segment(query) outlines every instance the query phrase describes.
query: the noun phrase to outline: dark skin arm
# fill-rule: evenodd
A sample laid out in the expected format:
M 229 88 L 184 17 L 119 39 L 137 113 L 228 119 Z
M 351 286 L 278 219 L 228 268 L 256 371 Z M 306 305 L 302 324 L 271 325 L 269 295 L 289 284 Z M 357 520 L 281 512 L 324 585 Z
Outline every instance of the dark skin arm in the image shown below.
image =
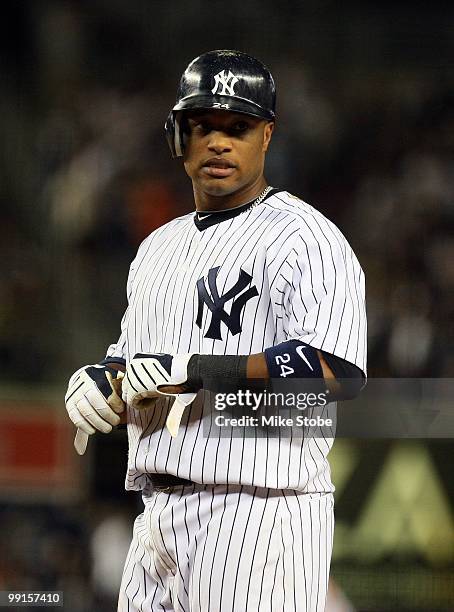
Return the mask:
M 257 354 L 249 355 L 247 363 L 247 379 L 269 379 L 269 374 L 264 353 Z M 327 388 L 332 393 L 339 391 L 339 384 L 330 368 L 326 362 L 321 352 L 317 350 Z M 162 387 L 159 389 L 165 393 L 181 393 L 183 390 L 181 386 L 168 386 Z
M 247 379 L 269 379 L 269 374 L 264 353 L 249 355 L 247 363 Z M 339 384 L 330 368 L 326 362 L 321 352 L 317 350 L 327 388 L 332 393 L 339 391 Z M 182 387 L 169 385 L 160 389 L 166 393 L 179 393 L 183 392 Z M 125 372 L 125 367 L 121 364 L 110 363 L 108 367 Z M 127 415 L 126 410 L 120 416 L 120 424 L 126 424 L 127 420 Z

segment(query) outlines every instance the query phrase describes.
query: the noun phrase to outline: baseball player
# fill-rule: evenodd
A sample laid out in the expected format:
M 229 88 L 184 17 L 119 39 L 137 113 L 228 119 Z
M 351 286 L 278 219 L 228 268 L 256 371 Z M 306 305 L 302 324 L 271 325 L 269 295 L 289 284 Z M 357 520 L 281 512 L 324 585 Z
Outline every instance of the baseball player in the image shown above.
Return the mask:
M 284 190 L 269 186 L 264 176 L 264 162 L 275 124 L 275 85 L 269 70 L 254 57 L 235 51 L 210 51 L 193 60 L 182 75 L 176 102 L 164 126 L 173 156 L 180 157 L 192 183 L 196 210 L 161 227 L 145 239 L 131 265 L 127 285 L 128 307 L 121 322 L 121 335 L 99 364 L 83 367 L 71 377 L 65 400 L 69 416 L 77 427 L 76 448 L 83 454 L 89 434 L 111 431 L 126 406 L 129 449 L 126 489 L 143 492 L 144 510 L 136 520 L 120 591 L 118 611 L 324 611 L 333 538 L 333 489 L 327 457 L 333 441 L 332 436 L 263 435 L 263 431 L 247 436 L 244 428 L 231 425 L 227 435 L 213 425 L 213 397 L 219 381 L 237 390 L 253 379 L 308 380 L 313 388 L 329 392 L 333 399 L 355 396 L 364 384 L 366 367 L 366 326 L 363 271 L 342 233 L 316 209 Z M 335 403 L 329 401 L 323 411 L 333 414 Z

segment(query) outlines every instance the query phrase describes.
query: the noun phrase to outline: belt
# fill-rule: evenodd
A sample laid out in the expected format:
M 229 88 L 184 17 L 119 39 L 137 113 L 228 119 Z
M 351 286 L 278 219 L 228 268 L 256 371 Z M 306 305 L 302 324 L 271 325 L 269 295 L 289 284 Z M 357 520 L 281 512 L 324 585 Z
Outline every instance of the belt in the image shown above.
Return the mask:
M 171 492 L 174 487 L 185 486 L 191 485 L 195 484 L 192 480 L 184 479 L 174 475 L 165 473 L 149 473 L 148 477 L 154 489 L 164 492 Z

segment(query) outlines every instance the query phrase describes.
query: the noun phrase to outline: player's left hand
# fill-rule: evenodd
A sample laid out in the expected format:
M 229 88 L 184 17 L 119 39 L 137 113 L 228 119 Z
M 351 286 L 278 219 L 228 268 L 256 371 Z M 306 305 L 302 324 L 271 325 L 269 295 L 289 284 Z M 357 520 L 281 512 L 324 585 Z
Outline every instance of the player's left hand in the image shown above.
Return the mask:
M 122 386 L 122 398 L 127 405 L 139 410 L 147 407 L 148 399 L 166 395 L 176 396 L 185 395 L 188 404 L 192 402 L 196 395 L 195 390 L 190 388 L 188 381 L 187 367 L 192 354 L 175 355 L 154 353 L 144 354 L 138 352 L 128 364 Z
M 166 421 L 167 428 L 173 437 L 177 435 L 180 422 L 185 408 L 192 403 L 197 394 L 195 389 L 191 389 L 188 380 L 187 366 L 192 355 L 188 354 L 173 356 L 169 354 L 139 354 L 135 355 L 128 365 L 122 386 L 122 397 L 126 404 L 139 410 L 147 407 L 149 400 L 160 396 L 174 396 L 175 400 Z

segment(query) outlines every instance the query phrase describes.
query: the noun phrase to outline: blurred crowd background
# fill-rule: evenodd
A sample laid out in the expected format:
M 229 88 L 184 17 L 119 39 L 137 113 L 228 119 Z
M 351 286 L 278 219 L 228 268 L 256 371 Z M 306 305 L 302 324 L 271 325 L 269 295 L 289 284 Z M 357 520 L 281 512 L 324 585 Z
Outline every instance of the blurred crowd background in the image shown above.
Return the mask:
M 454 35 L 454 7 L 440 3 L 313 0 L 276 2 L 270 0 L 166 2 L 159 0 L 23 1 L 6 3 L 8 10 L 0 22 L 0 203 L 2 218 L 0 285 L 0 411 L 33 409 L 34 396 L 48 402 L 50 414 L 61 414 L 65 381 L 79 365 L 98 361 L 117 336 L 125 301 L 125 282 L 130 261 L 143 238 L 161 224 L 193 208 L 191 186 L 180 161 L 171 160 L 162 126 L 174 101 L 178 79 L 190 59 L 211 48 L 236 48 L 260 57 L 276 78 L 279 115 L 265 174 L 270 184 L 296 193 L 336 222 L 350 241 L 366 273 L 369 332 L 369 375 L 380 377 L 454 377 Z M 446 610 L 454 608 L 452 517 L 452 444 L 436 441 L 410 445 L 385 442 L 343 441 L 332 461 L 343 484 L 338 489 L 338 547 L 333 560 L 333 575 L 358 610 Z M 89 456 L 78 463 L 78 485 L 52 501 L 39 493 L 9 484 L 0 494 L 0 588 L 64 589 L 68 611 L 111 610 L 124 550 L 141 500 L 122 491 L 126 454 L 124 431 L 95 441 Z M 409 504 L 399 504 L 398 485 L 381 507 L 393 504 L 404 546 L 397 535 L 379 559 L 364 552 L 370 543 L 342 553 L 368 490 L 373 491 L 380 468 L 392 460 L 403 466 L 402 454 L 421 469 Z M 437 484 L 433 502 L 447 550 L 437 556 L 437 544 L 423 538 L 419 548 L 410 546 L 411 509 L 422 503 L 430 508 L 424 476 Z M 10 434 L 0 428 L 0 446 Z

